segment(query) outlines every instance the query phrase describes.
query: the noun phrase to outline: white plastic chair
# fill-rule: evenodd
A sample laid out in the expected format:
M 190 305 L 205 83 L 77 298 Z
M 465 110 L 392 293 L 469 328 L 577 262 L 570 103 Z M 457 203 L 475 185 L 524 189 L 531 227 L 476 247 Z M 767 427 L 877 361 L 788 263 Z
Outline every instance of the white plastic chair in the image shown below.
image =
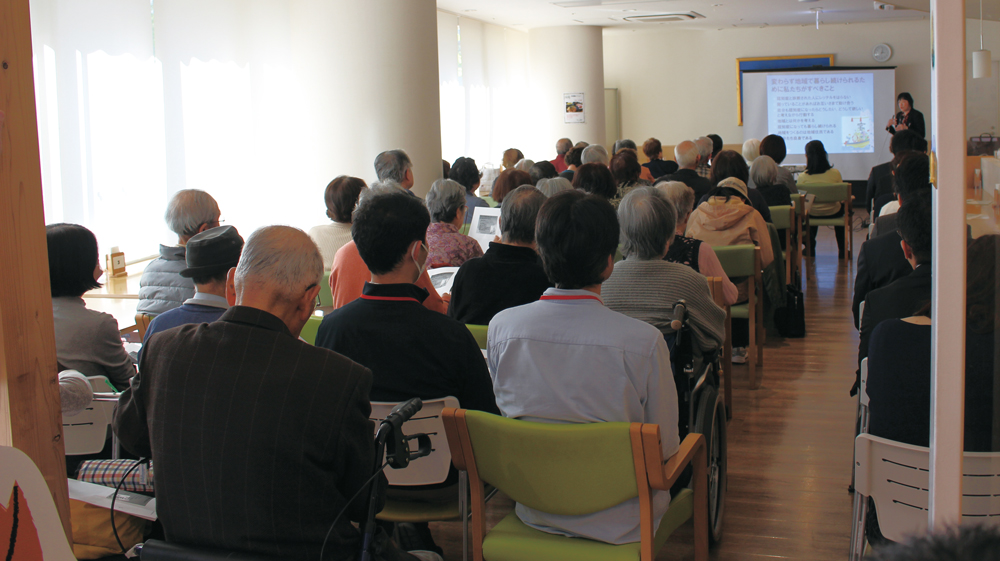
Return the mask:
M 430 437 L 432 452 L 427 456 L 413 460 L 404 470 L 388 468 L 384 472 L 391 486 L 417 486 L 443 483 L 447 479 L 452 463 L 452 457 L 440 413 L 445 407 L 460 408 L 459 399 L 450 396 L 442 398 L 424 401 L 421 410 L 402 426 L 405 435 L 424 433 Z M 467 472 L 459 471 L 457 508 L 430 504 L 424 513 L 419 513 L 421 503 L 386 500 L 385 508 L 379 515 L 379 519 L 396 522 L 428 521 L 460 518 L 463 522 L 463 559 L 467 558 L 468 544 L 468 487 Z M 372 402 L 371 420 L 375 422 L 376 431 L 381 420 L 385 419 L 398 404 L 389 402 Z
M 23 496 L 23 504 L 18 496 L 18 511 L 22 514 L 30 511 L 30 518 L 19 516 L 16 542 L 14 556 L 19 557 L 17 549 L 21 549 L 23 553 L 38 553 L 32 548 L 40 546 L 43 561 L 76 561 L 63 529 L 62 523 L 48 487 L 41 473 L 31 459 L 21 451 L 12 447 L 0 446 L 0 502 L 7 511 L 13 511 L 13 491 L 16 483 Z M 10 535 L 0 539 L 0 547 L 3 551 L 8 552 Z M 37 544 L 30 538 L 37 534 Z
M 104 376 L 92 376 L 87 378 L 94 390 L 94 399 L 90 406 L 78 414 L 73 416 L 63 415 L 63 437 L 66 455 L 83 455 L 100 453 L 104 448 L 108 433 L 108 428 L 113 421 L 114 410 L 121 394 L 117 392 L 100 392 L 102 388 L 112 388 Z M 112 452 L 113 457 L 117 457 L 117 447 L 113 441 Z
M 925 532 L 927 528 L 929 501 L 929 448 L 908 445 L 867 434 L 860 434 L 855 440 L 855 497 L 850 560 L 854 561 L 862 559 L 865 544 L 865 524 L 868 508 L 868 496 L 874 500 L 878 516 L 880 532 L 889 540 L 900 541 L 911 535 Z M 967 452 L 963 454 L 962 507 L 962 522 L 1000 524 L 1000 452 L 979 453 Z

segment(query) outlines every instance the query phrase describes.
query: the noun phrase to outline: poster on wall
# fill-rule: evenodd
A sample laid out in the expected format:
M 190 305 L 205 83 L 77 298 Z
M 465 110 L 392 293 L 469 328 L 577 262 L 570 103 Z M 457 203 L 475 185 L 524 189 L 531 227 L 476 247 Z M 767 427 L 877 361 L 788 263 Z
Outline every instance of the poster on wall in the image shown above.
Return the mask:
M 565 93 L 564 96 L 565 111 L 564 116 L 564 123 L 585 123 L 584 98 L 584 93 Z

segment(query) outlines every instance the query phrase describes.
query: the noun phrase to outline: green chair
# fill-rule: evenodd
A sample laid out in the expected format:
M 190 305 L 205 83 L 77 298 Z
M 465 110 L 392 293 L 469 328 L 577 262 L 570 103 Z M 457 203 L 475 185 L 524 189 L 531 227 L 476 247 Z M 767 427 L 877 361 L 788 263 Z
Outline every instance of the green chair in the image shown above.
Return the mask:
M 785 250 L 781 252 L 782 257 L 785 263 L 785 284 L 793 284 L 794 275 L 798 271 L 796 267 L 797 260 L 796 259 L 797 251 L 794 245 L 795 212 L 792 206 L 786 205 L 769 207 L 774 227 L 779 230 L 785 230 Z M 798 286 L 801 283 L 794 283 Z
M 796 187 L 802 192 L 815 195 L 814 204 L 833 203 L 844 203 L 844 213 L 842 217 L 829 218 L 809 216 L 808 221 L 809 226 L 839 226 L 845 228 L 845 256 L 849 261 L 853 259 L 853 252 L 851 220 L 852 214 L 852 196 L 850 183 L 844 182 L 840 183 L 829 183 L 801 184 Z
M 488 325 L 484 325 L 466 324 L 466 326 L 476 339 L 480 349 L 487 349 L 487 341 Z
M 309 317 L 300 334 L 300 337 L 310 344 L 315 346 L 315 343 L 319 327 L 324 317 L 314 315 Z
M 463 224 L 459 229 L 459 233 L 463 235 L 468 235 L 469 232 L 471 228 L 471 224 Z
M 491 196 L 487 195 L 488 196 L 480 197 L 492 208 L 494 208 L 498 206 L 498 204 Z
M 746 276 L 748 283 L 748 299 L 747 303 L 731 306 L 728 319 L 748 319 L 749 325 L 748 361 L 750 388 L 754 391 L 760 387 L 763 376 L 758 377 L 757 366 L 763 366 L 763 344 L 765 339 L 763 317 L 763 303 L 762 292 L 763 288 L 761 254 L 759 249 L 752 244 L 712 247 L 729 279 Z
M 333 307 L 333 298 L 330 286 L 330 271 L 325 271 L 320 286 L 320 290 L 318 295 L 319 305 L 321 307 Z
M 442 416 L 455 467 L 467 471 L 471 493 L 473 561 L 652 561 L 671 533 L 693 516 L 695 560 L 708 560 L 708 500 L 705 436 L 695 433 L 687 435 L 676 454 L 664 463 L 661 456 L 659 425 L 636 423 L 551 424 L 521 421 L 475 411 L 443 409 Z M 485 522 L 484 482 L 494 486 L 517 502 L 531 508 L 558 515 L 582 515 L 597 512 L 639 496 L 641 542 L 616 545 L 547 533 L 526 526 L 512 511 L 487 534 Z M 668 491 L 688 464 L 693 464 L 693 489 L 686 489 L 674 497 L 658 528 L 653 528 L 652 490 Z

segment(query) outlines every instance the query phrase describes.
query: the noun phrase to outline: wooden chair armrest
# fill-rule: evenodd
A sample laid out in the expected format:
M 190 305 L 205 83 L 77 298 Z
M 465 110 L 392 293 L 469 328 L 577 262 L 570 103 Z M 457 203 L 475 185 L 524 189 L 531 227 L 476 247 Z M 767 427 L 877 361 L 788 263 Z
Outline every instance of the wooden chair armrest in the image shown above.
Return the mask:
M 448 443 L 452 458 L 452 463 L 456 469 L 468 472 L 459 434 L 458 422 L 457 418 L 459 409 L 449 407 L 442 409 L 441 417 L 445 430 Z
M 647 474 L 651 488 L 661 490 L 670 490 L 688 464 L 689 464 L 699 456 L 706 457 L 707 453 L 705 439 L 703 435 L 696 433 L 689 434 L 681 443 L 677 452 L 664 463 L 661 458 L 659 432 L 652 429 L 659 428 L 655 425 L 648 425 L 643 427 L 643 433 L 644 449 L 650 453 L 646 456 L 647 468 Z

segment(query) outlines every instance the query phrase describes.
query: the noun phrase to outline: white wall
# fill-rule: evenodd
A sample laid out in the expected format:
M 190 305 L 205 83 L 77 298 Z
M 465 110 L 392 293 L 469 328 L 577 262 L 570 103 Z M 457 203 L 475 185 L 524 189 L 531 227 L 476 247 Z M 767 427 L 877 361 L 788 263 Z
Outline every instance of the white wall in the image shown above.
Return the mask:
M 604 29 L 604 70 L 606 87 L 620 89 L 622 134 L 640 143 L 647 138 L 656 137 L 667 145 L 710 133 L 717 133 L 728 143 L 742 143 L 743 128 L 737 124 L 737 82 L 736 59 L 744 57 L 834 54 L 836 66 L 882 66 L 871 57 L 871 48 L 880 43 L 888 43 L 894 54 L 883 66 L 896 66 L 896 92 L 908 91 L 913 95 L 916 108 L 923 112 L 930 132 L 930 33 L 928 20 L 917 21 L 840 25 L 822 25 L 818 31 L 813 27 L 778 27 L 700 31 L 660 25 L 648 30 Z

